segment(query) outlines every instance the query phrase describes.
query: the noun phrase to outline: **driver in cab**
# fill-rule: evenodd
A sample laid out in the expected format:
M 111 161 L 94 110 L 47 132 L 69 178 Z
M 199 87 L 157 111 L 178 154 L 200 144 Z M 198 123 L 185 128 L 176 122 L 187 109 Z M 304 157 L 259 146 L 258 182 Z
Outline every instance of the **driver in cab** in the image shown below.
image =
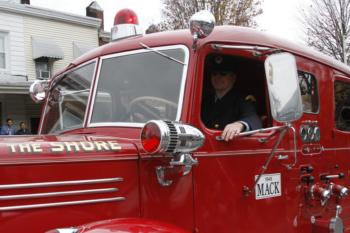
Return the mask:
M 204 123 L 208 128 L 223 130 L 221 137 L 223 140 L 227 141 L 231 140 L 237 136 L 242 132 L 259 129 L 263 126 L 256 112 L 254 105 L 250 102 L 241 97 L 235 85 L 237 77 L 235 64 L 232 58 L 225 56 L 218 55 L 211 57 L 209 63 L 211 92 L 209 91 L 203 95 L 201 118 Z

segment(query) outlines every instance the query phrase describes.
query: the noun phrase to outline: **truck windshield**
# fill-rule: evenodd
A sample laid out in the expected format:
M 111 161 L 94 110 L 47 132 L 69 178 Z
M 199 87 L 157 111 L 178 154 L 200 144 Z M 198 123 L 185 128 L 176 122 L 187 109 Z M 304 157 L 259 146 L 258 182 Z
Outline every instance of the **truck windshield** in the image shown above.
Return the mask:
M 102 62 L 95 97 L 93 110 L 90 122 L 93 125 L 112 123 L 143 123 L 151 119 L 178 120 L 180 113 L 183 89 L 187 58 L 186 59 L 187 49 L 183 46 L 172 46 L 158 49 L 160 52 L 181 62 L 175 61 L 149 50 L 142 50 L 110 56 L 102 58 Z
M 64 75 L 64 77 L 52 88 L 45 111 L 45 116 L 42 128 L 42 134 L 53 133 L 74 128 L 82 127 L 85 115 L 93 74 L 95 62 L 78 68 Z

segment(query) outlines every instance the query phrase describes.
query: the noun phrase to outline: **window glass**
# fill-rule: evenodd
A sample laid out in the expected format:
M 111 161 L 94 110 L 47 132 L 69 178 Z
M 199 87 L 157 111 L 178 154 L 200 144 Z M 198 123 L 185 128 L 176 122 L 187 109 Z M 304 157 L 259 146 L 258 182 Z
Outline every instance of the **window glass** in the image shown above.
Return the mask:
M 0 34 L 0 69 L 4 69 L 6 68 L 6 64 L 5 57 L 6 59 L 5 46 L 5 34 L 1 33 Z
M 45 116 L 42 133 L 53 133 L 74 128 L 82 127 L 83 123 L 91 85 L 95 63 L 91 63 L 75 70 L 65 75 L 51 90 L 47 107 L 46 106 Z
M 0 32 L 0 53 L 4 53 L 5 51 L 5 39 L 4 34 L 1 34 Z
M 177 115 L 182 79 L 185 65 L 177 61 L 185 62 L 185 52 L 182 48 L 172 49 L 160 50 L 162 54 L 153 51 L 149 51 L 104 59 L 102 63 L 94 105 L 91 123 L 112 122 L 128 122 L 143 123 L 152 119 L 160 119 L 175 120 Z
M 5 69 L 6 68 L 5 57 L 5 53 L 1 53 L 0 51 L 0 69 Z
M 299 87 L 300 87 L 301 95 L 303 106 L 303 111 L 306 113 L 317 113 L 318 111 L 319 106 L 318 99 L 318 91 L 316 79 L 313 75 L 302 71 L 298 71 Z
M 339 81 L 335 81 L 334 85 L 335 111 L 335 120 L 336 128 L 340 130 L 346 131 L 350 131 L 350 84 L 343 82 Z
M 36 72 L 37 78 L 42 79 L 49 79 L 50 77 L 50 65 L 48 60 L 46 58 L 46 62 L 45 60 L 40 61 L 38 58 L 35 63 Z

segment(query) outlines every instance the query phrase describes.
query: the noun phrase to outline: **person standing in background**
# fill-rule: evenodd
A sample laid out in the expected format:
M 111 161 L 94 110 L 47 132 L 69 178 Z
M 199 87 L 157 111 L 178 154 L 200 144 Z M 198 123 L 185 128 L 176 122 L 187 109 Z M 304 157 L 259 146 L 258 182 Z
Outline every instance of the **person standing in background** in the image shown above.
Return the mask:
M 25 122 L 21 121 L 23 122 L 20 122 L 19 126 L 20 128 L 16 133 L 16 135 L 27 135 L 31 134 L 29 130 L 26 126 Z
M 14 121 L 10 118 L 9 117 L 6 121 L 6 124 L 1 127 L 1 131 L 0 134 L 3 135 L 15 135 L 16 131 L 16 129 L 14 125 Z

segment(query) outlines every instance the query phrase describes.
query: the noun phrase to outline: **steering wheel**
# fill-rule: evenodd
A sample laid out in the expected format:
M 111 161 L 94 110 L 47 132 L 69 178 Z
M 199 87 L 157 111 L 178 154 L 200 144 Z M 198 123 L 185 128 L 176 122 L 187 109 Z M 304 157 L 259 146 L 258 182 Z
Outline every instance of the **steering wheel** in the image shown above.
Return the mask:
M 168 119 L 172 118 L 173 114 L 171 113 L 176 113 L 177 108 L 177 104 L 173 102 L 163 98 L 151 96 L 141 96 L 132 100 L 129 104 L 129 111 L 132 122 L 145 122 L 149 120 L 158 119 Z

